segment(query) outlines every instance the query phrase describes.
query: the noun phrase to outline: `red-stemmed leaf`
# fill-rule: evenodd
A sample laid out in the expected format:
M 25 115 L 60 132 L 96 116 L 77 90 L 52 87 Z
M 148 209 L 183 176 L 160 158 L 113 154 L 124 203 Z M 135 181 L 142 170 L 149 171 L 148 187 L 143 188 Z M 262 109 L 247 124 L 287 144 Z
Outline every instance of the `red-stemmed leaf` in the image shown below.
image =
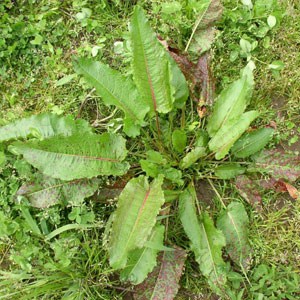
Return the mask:
M 182 274 L 183 270 L 184 263 L 186 258 L 186 252 L 182 249 L 178 247 L 175 247 L 174 251 L 165 251 L 160 254 L 158 260 L 158 264 L 153 271 L 149 274 L 147 279 L 142 283 L 136 286 L 134 292 L 134 299 L 137 300 L 173 300 L 177 293 L 179 288 L 179 284 L 178 283 Z

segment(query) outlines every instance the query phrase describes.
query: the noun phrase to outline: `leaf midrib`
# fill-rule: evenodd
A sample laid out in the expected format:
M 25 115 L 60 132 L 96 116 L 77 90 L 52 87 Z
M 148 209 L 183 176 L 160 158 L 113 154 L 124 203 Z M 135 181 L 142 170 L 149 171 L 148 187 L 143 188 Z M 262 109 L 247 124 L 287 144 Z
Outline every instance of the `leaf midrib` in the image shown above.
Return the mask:
M 76 180 L 69 182 L 64 182 L 59 184 L 48 186 L 50 187 L 46 187 L 32 192 L 26 193 L 23 195 L 33 196 L 35 194 L 41 193 L 52 189 L 56 189 L 60 187 L 64 187 L 63 186 L 76 184 L 81 181 L 83 180 L 78 179 L 80 180 Z
M 139 121 L 139 119 L 131 109 L 126 105 L 126 101 L 122 101 L 122 98 L 118 98 L 103 84 L 97 79 L 86 69 L 82 66 L 80 64 L 81 69 L 91 78 L 89 79 L 95 80 L 107 93 L 119 103 L 119 105 L 124 112 L 129 114 L 133 120 Z
M 148 63 L 147 58 L 145 53 L 146 53 L 142 39 L 141 30 L 139 24 L 139 23 L 137 20 L 137 25 L 136 27 L 138 31 L 138 34 L 142 51 L 143 53 L 143 57 L 145 65 L 146 72 L 148 80 L 149 85 L 150 87 L 151 97 L 153 106 L 153 110 L 156 111 L 157 107 L 156 95 L 155 94 L 152 79 L 150 75 Z M 138 17 L 136 18 L 138 19 Z
M 31 151 L 41 152 L 42 153 L 54 155 L 72 157 L 80 158 L 84 160 L 86 159 L 87 160 L 101 161 L 112 162 L 121 162 L 121 160 L 114 159 L 105 157 L 100 157 L 83 155 L 73 154 L 64 153 L 49 151 L 33 148 L 25 149 L 30 152 Z
M 240 236 L 240 233 L 231 213 L 228 211 L 227 213 L 230 220 L 236 232 L 240 245 L 240 260 L 239 258 L 241 265 L 242 263 L 242 240 Z
M 218 283 L 218 275 L 215 264 L 212 254 L 212 252 L 208 238 L 205 227 L 203 221 L 201 221 L 201 225 L 204 233 L 205 240 L 207 244 L 208 250 L 209 248 L 209 253 L 213 267 L 213 270 L 215 274 L 216 280 Z
M 137 225 L 140 219 L 144 208 L 148 198 L 149 198 L 150 193 L 151 189 L 151 187 L 149 187 L 144 197 L 141 207 L 140 207 L 134 224 L 129 236 L 127 240 L 127 242 L 124 248 L 126 253 L 129 244 L 131 240 L 132 236 L 134 233 Z

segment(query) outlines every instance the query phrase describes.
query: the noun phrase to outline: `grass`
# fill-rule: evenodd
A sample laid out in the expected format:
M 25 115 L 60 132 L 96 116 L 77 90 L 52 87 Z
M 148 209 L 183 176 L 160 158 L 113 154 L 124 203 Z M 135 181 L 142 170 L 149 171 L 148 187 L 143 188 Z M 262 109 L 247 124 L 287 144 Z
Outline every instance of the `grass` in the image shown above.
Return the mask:
M 12 1 L 4 1 L 0 6 L 0 29 L 7 28 L 0 35 L 0 84 L 1 100 L 0 125 L 21 117 L 43 111 L 51 111 L 61 114 L 70 113 L 75 116 L 79 114 L 91 122 L 97 122 L 113 112 L 97 102 L 97 98 L 84 82 L 76 76 L 61 86 L 57 86 L 58 80 L 74 73 L 72 66 L 72 55 L 92 56 L 92 49 L 97 46 L 97 59 L 102 59 L 114 67 L 128 71 L 128 52 L 125 47 L 120 54 L 113 45 L 121 39 L 128 40 L 126 33 L 128 20 L 134 3 L 130 1 L 58 1 L 24 2 L 16 4 Z M 86 231 L 65 232 L 56 240 L 44 243 L 38 235 L 33 234 L 30 225 L 22 215 L 14 196 L 18 188 L 31 171 L 29 166 L 9 157 L 9 168 L 3 168 L 0 160 L 0 202 L 2 213 L 0 233 L 0 299 L 122 299 L 127 288 L 122 286 L 109 267 L 104 249 L 100 245 L 104 229 L 103 222 L 98 228 Z M 269 33 L 270 48 L 262 48 L 263 38 L 258 38 L 259 46 L 252 55 L 257 67 L 255 74 L 256 89 L 252 104 L 262 112 L 260 120 L 263 124 L 276 123 L 277 131 L 273 144 L 280 141 L 283 147 L 300 151 L 297 139 L 299 135 L 300 73 L 299 41 L 300 37 L 300 6 L 298 1 L 282 0 L 281 4 L 285 13 L 280 25 Z M 253 287 L 259 286 L 259 279 L 254 272 L 260 265 L 266 265 L 270 275 L 272 266 L 277 270 L 270 285 L 259 291 L 268 297 L 272 288 L 282 287 L 281 278 L 293 285 L 293 274 L 299 275 L 300 261 L 300 230 L 299 226 L 300 210 L 299 202 L 293 202 L 286 196 L 267 192 L 263 197 L 267 207 L 262 214 L 258 214 L 248 207 L 251 222 L 250 237 L 252 248 L 252 267 L 248 275 Z M 239 40 L 243 34 L 249 34 L 247 26 L 256 21 L 251 20 L 246 24 L 234 25 L 227 16 L 239 4 L 223 0 L 226 9 L 223 20 L 218 24 L 220 34 L 214 46 L 212 66 L 217 91 L 236 78 L 247 60 L 240 56 L 232 62 L 229 55 L 239 46 Z M 158 33 L 172 44 L 184 49 L 196 17 L 196 5 L 191 1 L 179 1 L 185 9 L 171 14 L 166 13 L 168 1 L 152 1 L 139 1 L 147 10 Z M 177 299 L 192 299 L 195 295 L 210 298 L 208 286 L 199 274 L 197 266 L 191 254 L 181 282 L 181 290 Z M 69 223 L 68 215 L 73 208 L 60 205 L 44 211 L 30 210 L 34 222 L 40 227 L 46 223 L 50 231 Z M 96 214 L 92 224 L 107 219 L 115 205 L 86 202 L 81 206 L 86 215 L 90 210 Z M 180 229 L 178 218 L 169 218 L 169 227 L 177 228 L 173 235 L 176 239 L 171 241 L 185 248 L 188 242 Z M 221 183 L 216 188 L 224 198 L 239 198 L 238 194 L 232 194 L 232 186 Z M 272 73 L 268 66 L 275 60 L 284 62 L 284 69 L 279 73 Z M 255 291 L 247 286 L 244 299 L 258 299 Z M 214 207 L 219 205 L 215 197 Z M 44 39 L 38 42 L 39 35 Z M 282 285 L 288 290 L 288 285 Z

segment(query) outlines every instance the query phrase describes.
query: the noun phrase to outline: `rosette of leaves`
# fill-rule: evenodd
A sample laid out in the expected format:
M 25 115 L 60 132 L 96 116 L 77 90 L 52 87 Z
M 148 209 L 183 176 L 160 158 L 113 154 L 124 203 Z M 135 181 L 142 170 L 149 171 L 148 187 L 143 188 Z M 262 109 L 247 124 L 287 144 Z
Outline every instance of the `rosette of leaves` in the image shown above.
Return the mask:
M 258 115 L 258 111 L 246 111 L 254 85 L 251 62 L 242 70 L 240 78 L 225 88 L 217 98 L 206 125 L 189 135 L 184 125 L 180 129 L 170 121 L 185 104 L 189 96 L 188 85 L 180 69 L 158 40 L 141 8 L 137 6 L 133 13 L 130 26 L 130 37 L 132 49 L 132 76 L 126 76 L 102 63 L 79 57 L 74 62 L 75 69 L 95 89 L 105 105 L 116 107 L 124 113 L 123 130 L 126 136 L 149 142 L 144 155 L 136 155 L 134 147 L 130 148 L 131 159 L 126 161 L 129 152 L 126 148 L 126 140 L 122 134 L 109 132 L 96 133 L 86 121 L 47 113 L 26 118 L 0 128 L 0 140 L 12 154 L 21 156 L 39 172 L 36 181 L 23 185 L 18 194 L 27 198 L 36 207 L 44 208 L 63 200 L 75 205 L 82 202 L 84 198 L 91 196 L 98 187 L 98 176 L 114 176 L 118 178 L 126 174 L 127 182 L 118 198 L 116 211 L 112 214 L 106 231 L 109 262 L 113 270 L 119 271 L 121 279 L 139 285 L 137 299 L 145 299 L 146 295 L 155 295 L 155 299 L 170 299 L 175 296 L 186 255 L 185 251 L 176 246 L 166 247 L 164 219 L 168 217 L 158 215 L 166 201 L 177 200 L 179 193 L 179 214 L 185 233 L 191 242 L 190 247 L 199 265 L 200 272 L 205 276 L 213 291 L 223 296 L 230 266 L 223 261 L 222 250 L 226 250 L 233 261 L 245 271 L 249 249 L 247 233 L 248 217 L 241 202 L 226 205 L 218 218 L 217 229 L 208 211 L 201 211 L 193 185 L 189 184 L 196 171 L 213 172 L 219 179 L 230 179 L 246 171 L 239 163 L 239 159 L 252 155 L 264 147 L 271 137 L 272 131 L 251 133 L 247 132 L 251 123 Z M 217 161 L 226 158 L 232 153 L 232 164 L 222 168 L 222 162 L 218 163 L 219 167 L 213 170 L 205 159 L 206 155 L 214 155 Z M 171 274 L 169 280 L 157 282 L 167 274 Z M 136 162 L 131 169 L 129 162 Z M 152 142 L 157 138 L 160 143 Z M 185 185 L 189 187 L 181 191 Z M 167 298 L 168 291 L 172 291 Z

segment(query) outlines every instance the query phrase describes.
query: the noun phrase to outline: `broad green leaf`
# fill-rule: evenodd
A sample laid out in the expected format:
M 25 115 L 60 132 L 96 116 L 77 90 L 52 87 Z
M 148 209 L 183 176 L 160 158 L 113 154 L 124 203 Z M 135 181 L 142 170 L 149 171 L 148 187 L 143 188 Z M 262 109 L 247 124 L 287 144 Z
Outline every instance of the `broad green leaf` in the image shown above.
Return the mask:
M 74 62 L 75 69 L 78 74 L 82 74 L 88 83 L 94 87 L 95 87 L 98 93 L 102 98 L 103 102 L 107 105 L 114 105 L 120 109 L 125 113 L 124 128 L 124 132 L 129 136 L 139 136 L 140 128 L 143 124 L 144 117 L 150 108 L 146 101 L 139 95 L 135 86 L 131 79 L 125 77 L 118 72 L 103 64 L 103 63 L 81 58 Z
M 225 88 L 217 98 L 214 105 L 212 114 L 209 118 L 207 125 L 207 130 L 210 136 L 213 138 L 220 129 L 228 128 L 237 119 L 241 116 L 247 106 L 252 93 L 253 87 L 254 85 L 252 71 L 250 65 L 247 65 L 243 73 L 242 77 Z
M 174 247 L 173 251 L 165 251 L 160 254 L 158 260 L 158 265 L 154 269 L 148 276 L 146 280 L 142 283 L 135 287 L 134 292 L 134 299 L 137 300 L 150 300 L 148 299 L 157 300 L 173 300 L 177 293 L 180 286 L 178 284 L 182 274 L 187 254 L 184 250 L 178 247 Z
M 216 153 L 215 158 L 219 160 L 225 157 L 228 153 L 230 149 L 233 145 L 239 138 L 248 128 L 253 120 L 257 118 L 259 114 L 257 111 L 251 111 L 244 113 L 230 128 L 225 127 L 220 129 L 214 137 L 210 140 L 209 145 L 210 150 Z
M 188 188 L 180 195 L 179 202 L 179 214 L 184 230 L 191 242 L 191 249 L 194 253 L 202 273 L 208 280 L 211 287 L 215 292 L 220 294 L 226 282 L 226 265 L 222 258 L 222 249 L 226 244 L 224 235 L 221 231 L 217 230 L 207 212 L 202 213 L 199 220 L 196 213 L 195 202 L 198 201 L 194 187 L 191 183 Z
M 222 165 L 217 167 L 215 170 L 215 174 L 218 178 L 223 179 L 230 179 L 242 174 L 247 170 L 239 164 L 237 163 L 230 163 L 228 164 Z
M 39 208 L 46 208 L 59 202 L 59 201 L 63 201 L 69 204 L 74 205 L 78 205 L 82 204 L 83 200 L 88 197 L 93 195 L 98 188 L 99 182 L 97 179 L 87 180 L 86 179 L 80 180 L 76 180 L 67 182 L 45 176 L 36 176 L 35 181 L 30 183 L 23 184 L 20 188 L 17 193 L 18 196 L 25 196 L 30 202 L 32 206 Z
M 126 281 L 124 280 L 129 280 L 133 284 L 138 284 L 144 281 L 147 276 L 153 269 L 156 265 L 156 258 L 159 251 L 158 248 L 163 247 L 164 233 L 164 225 L 156 225 L 153 230 L 148 240 L 148 242 L 155 244 L 158 247 L 149 247 L 145 246 L 144 248 L 132 250 L 128 256 L 128 262 L 125 268 L 121 271 L 120 276 L 121 280 Z
M 249 219 L 244 207 L 242 203 L 236 202 L 231 202 L 228 206 L 219 216 L 217 222 L 217 227 L 222 231 L 225 236 L 226 240 L 226 249 L 231 258 L 236 264 L 241 265 L 245 269 L 249 266 L 249 257 L 251 249 L 249 244 L 248 237 L 248 233 Z
M 136 6 L 132 17 L 130 30 L 133 53 L 133 70 L 134 80 L 140 93 L 140 94 L 150 107 L 150 110 L 152 114 L 156 111 L 162 113 L 167 113 L 172 110 L 174 99 L 174 89 L 171 84 L 172 79 L 171 74 L 170 63 L 166 52 L 154 33 L 151 28 L 148 21 L 145 16 L 143 10 L 138 6 Z
M 149 184 L 146 176 L 140 176 L 137 178 L 131 179 L 127 184 L 119 197 L 118 206 L 115 215 L 115 220 L 112 226 L 112 230 L 110 240 L 110 247 L 109 251 L 110 261 L 110 265 L 115 269 L 121 269 L 125 267 L 127 262 L 130 251 L 144 246 L 156 222 L 156 217 L 160 209 L 164 202 L 164 194 L 161 186 L 163 182 L 163 178 L 161 175 L 150 184 Z
M 69 116 L 67 117 L 59 116 L 55 114 L 48 113 L 44 113 L 39 115 L 34 115 L 30 117 L 21 119 L 14 122 L 10 124 L 0 127 L 0 142 L 19 139 L 23 139 L 34 136 L 41 138 L 46 138 L 59 135 L 68 136 L 78 133 L 92 133 L 92 129 L 86 121 L 81 119 L 75 120 Z
M 100 175 L 121 175 L 125 174 L 129 167 L 128 163 L 123 161 L 127 155 L 126 142 L 120 135 L 105 133 L 101 135 L 93 134 L 78 134 L 67 137 L 56 136 L 42 141 L 35 141 L 24 143 L 20 142 L 16 142 L 9 146 L 9 150 L 15 154 L 22 154 L 25 160 L 46 175 L 55 178 L 63 180 L 71 180 L 83 178 L 91 178 Z
M 185 77 L 180 69 L 178 65 L 172 57 L 172 56 L 167 53 L 170 64 L 171 72 L 172 76 L 171 83 L 175 90 L 174 97 L 175 98 L 174 102 L 174 106 L 179 109 L 183 108 L 187 99 L 188 99 L 189 93 L 189 88 L 186 80 Z
M 199 16 L 195 24 L 191 35 L 186 47 L 185 51 L 189 50 L 188 49 L 199 56 L 202 53 L 210 49 L 212 43 L 214 39 L 215 31 L 214 24 L 221 16 L 223 8 L 221 4 L 220 0 L 201 0 L 199 4 L 200 7 Z
M 172 140 L 173 148 L 180 153 L 182 153 L 184 150 L 186 146 L 187 141 L 187 137 L 185 131 L 183 130 L 177 129 L 173 131 L 172 136 Z
M 231 150 L 232 154 L 236 157 L 240 158 L 244 158 L 249 156 L 263 149 L 268 143 L 272 138 L 274 131 L 274 129 L 270 128 L 263 128 L 244 134 L 234 145 Z
M 179 166 L 181 169 L 185 169 L 191 166 L 192 165 L 202 157 L 204 157 L 206 154 L 206 148 L 204 147 L 196 147 L 193 149 L 188 153 L 186 155 L 181 161 L 179 165 Z

